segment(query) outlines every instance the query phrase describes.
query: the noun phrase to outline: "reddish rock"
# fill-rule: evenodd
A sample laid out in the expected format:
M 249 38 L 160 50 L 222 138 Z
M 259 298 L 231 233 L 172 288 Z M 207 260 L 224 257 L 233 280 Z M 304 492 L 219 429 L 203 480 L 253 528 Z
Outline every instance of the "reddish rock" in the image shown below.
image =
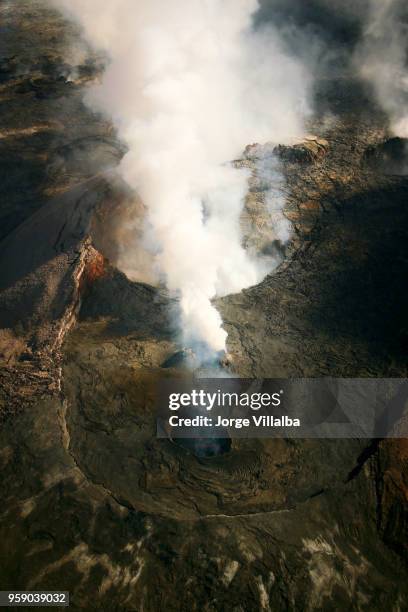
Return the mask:
M 94 251 L 85 268 L 84 273 L 84 280 L 87 285 L 93 283 L 100 278 L 106 274 L 107 261 L 102 254 L 95 250 Z

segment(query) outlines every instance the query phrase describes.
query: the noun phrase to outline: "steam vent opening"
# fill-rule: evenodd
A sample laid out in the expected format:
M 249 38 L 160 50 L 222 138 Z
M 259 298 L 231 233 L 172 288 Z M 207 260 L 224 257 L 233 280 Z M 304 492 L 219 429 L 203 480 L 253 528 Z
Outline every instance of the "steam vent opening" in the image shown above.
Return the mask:
M 192 373 L 200 372 L 202 376 L 205 372 L 208 377 L 216 375 L 227 375 L 232 362 L 231 356 L 223 350 L 215 353 L 204 343 L 193 350 L 192 348 L 184 348 L 174 353 L 161 364 L 162 368 L 166 369 L 183 370 Z M 185 450 L 199 458 L 208 458 L 220 456 L 230 452 L 232 444 L 231 440 L 226 429 L 222 431 L 223 438 L 214 438 L 205 436 L 205 430 L 198 429 L 194 434 L 200 437 L 175 437 L 171 439 L 176 445 L 185 449 Z M 194 416 L 194 414 L 189 413 L 185 416 Z
M 222 350 L 215 353 L 204 344 L 194 350 L 190 348 L 184 348 L 174 353 L 163 362 L 160 366 L 164 369 L 176 368 L 177 369 L 186 369 L 192 371 L 205 368 L 215 369 L 221 371 L 230 369 L 232 361 L 231 355 Z
M 173 442 L 179 446 L 185 449 L 199 458 L 209 458 L 227 454 L 231 449 L 232 443 L 231 438 L 179 438 L 173 439 Z

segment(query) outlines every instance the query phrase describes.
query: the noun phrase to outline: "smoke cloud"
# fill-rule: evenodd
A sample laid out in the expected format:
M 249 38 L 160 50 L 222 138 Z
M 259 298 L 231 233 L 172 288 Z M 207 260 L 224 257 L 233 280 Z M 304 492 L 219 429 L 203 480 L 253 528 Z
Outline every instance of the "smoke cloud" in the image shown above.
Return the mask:
M 407 65 L 408 39 L 408 12 L 406 3 L 396 0 L 370 0 L 363 33 L 363 38 L 355 56 L 355 60 L 363 78 L 372 84 L 379 103 L 389 116 L 391 131 L 396 135 L 404 138 L 408 137 L 408 69 Z
M 274 25 L 253 27 L 253 16 L 258 7 L 257 0 L 123 0 L 105 3 L 98 0 L 54 0 L 57 4 L 80 22 L 89 41 L 108 55 L 109 63 L 100 83 L 87 93 L 87 103 L 112 117 L 128 150 L 118 170 L 142 200 L 148 211 L 144 242 L 153 255 L 155 272 L 179 298 L 185 343 L 204 342 L 213 350 L 224 349 L 226 336 L 219 313 L 212 304 L 213 298 L 238 291 L 259 282 L 273 265 L 242 248 L 240 217 L 248 186 L 249 170 L 232 164 L 248 143 L 287 143 L 303 134 L 303 118 L 307 111 L 311 77 L 303 62 L 291 56 Z M 275 210 L 284 204 L 278 200 L 274 204 L 272 190 L 269 208 Z M 129 269 L 136 269 L 129 249 Z M 280 232 L 287 238 L 288 232 L 285 226 Z

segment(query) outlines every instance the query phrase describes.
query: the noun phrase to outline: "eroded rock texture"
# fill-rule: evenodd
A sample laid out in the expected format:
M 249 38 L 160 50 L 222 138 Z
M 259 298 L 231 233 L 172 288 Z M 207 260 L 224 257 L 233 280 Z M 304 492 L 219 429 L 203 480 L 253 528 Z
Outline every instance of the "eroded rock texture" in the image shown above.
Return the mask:
M 174 304 L 163 288 L 132 282 L 118 268 L 118 220 L 128 213 L 130 195 L 113 170 L 124 151 L 108 121 L 91 113 L 81 101 L 85 87 L 101 71 L 103 62 L 80 43 L 77 30 L 39 0 L 13 0 L 0 6 L 2 29 L 0 65 L 1 279 L 0 308 L 0 410 L 2 418 L 0 453 L 2 480 L 0 583 L 2 589 L 69 589 L 72 609 L 158 611 L 403 610 L 408 608 L 406 557 L 407 495 L 405 441 L 235 440 L 227 454 L 201 459 L 179 446 L 155 437 L 154 392 L 159 378 L 177 374 L 182 360 L 170 359 L 181 350 L 174 328 Z M 242 221 L 248 247 L 272 254 L 282 263 L 258 286 L 217 301 L 228 335 L 231 369 L 243 376 L 406 376 L 406 297 L 402 292 L 407 259 L 405 234 L 407 185 L 397 143 L 390 141 L 382 114 L 344 79 L 338 81 L 335 97 L 330 81 L 319 83 L 319 98 L 333 105 L 330 123 L 316 116 L 306 142 L 276 150 L 272 161 L 284 170 L 285 217 L 294 225 L 293 240 L 283 249 L 265 208 L 265 188 L 257 170 L 257 148 L 249 147 L 240 161 L 254 170 Z

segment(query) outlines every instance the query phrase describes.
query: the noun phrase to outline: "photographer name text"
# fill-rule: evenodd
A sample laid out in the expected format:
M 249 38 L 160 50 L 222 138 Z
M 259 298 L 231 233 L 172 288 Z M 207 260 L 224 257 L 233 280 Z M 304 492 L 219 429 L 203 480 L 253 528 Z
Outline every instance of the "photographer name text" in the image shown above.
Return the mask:
M 240 429 L 246 427 L 262 427 L 266 428 L 275 427 L 300 427 L 300 420 L 295 418 L 291 418 L 285 415 L 279 417 L 268 415 L 257 416 L 253 415 L 249 418 L 223 417 L 218 415 L 217 420 L 207 416 L 197 416 L 190 418 L 180 417 L 176 415 L 171 415 L 168 420 L 170 427 L 177 427 L 193 428 L 218 427 Z

